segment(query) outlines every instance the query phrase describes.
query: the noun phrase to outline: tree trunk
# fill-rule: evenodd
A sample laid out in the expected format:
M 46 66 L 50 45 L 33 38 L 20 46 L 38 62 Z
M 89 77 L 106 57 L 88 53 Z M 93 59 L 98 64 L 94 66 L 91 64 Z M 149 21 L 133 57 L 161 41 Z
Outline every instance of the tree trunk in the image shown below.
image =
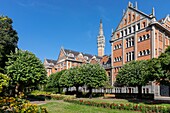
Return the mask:
M 58 93 L 61 93 L 60 88 L 59 86 L 58 89 Z
M 89 91 L 89 97 L 91 100 L 92 96 L 92 88 L 90 86 Z
M 78 97 L 78 93 L 79 89 L 78 91 L 79 87 L 77 85 L 76 87 L 76 97 Z
M 140 84 L 138 87 L 138 93 L 137 97 L 138 99 L 142 99 L 142 86 Z

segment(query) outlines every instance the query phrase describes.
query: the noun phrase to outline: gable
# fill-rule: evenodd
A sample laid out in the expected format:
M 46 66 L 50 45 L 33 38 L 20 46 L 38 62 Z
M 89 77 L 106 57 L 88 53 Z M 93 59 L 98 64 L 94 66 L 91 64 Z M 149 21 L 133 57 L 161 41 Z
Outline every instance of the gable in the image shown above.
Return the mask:
M 61 62 L 59 61 L 66 59 L 66 55 L 63 49 L 61 47 L 60 52 L 61 53 L 59 53 L 57 62 Z
M 146 18 L 150 19 L 152 18 L 148 16 L 150 15 L 147 15 L 144 13 L 134 8 L 130 7 L 128 7 L 123 16 L 117 28 L 116 27 L 116 31 L 133 23 L 140 20 L 141 19 Z

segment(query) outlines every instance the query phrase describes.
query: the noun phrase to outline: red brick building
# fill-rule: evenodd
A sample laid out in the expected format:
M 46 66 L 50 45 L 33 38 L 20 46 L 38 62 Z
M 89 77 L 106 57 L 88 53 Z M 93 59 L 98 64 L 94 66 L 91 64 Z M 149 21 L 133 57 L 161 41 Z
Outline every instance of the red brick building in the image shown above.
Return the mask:
M 134 7 L 133 4 L 129 2 L 128 6 L 125 12 L 124 13 L 122 18 L 116 29 L 112 34 L 111 41 L 110 39 L 111 47 L 111 63 L 113 68 L 112 69 L 112 83 L 114 82 L 117 74 L 122 65 L 130 61 L 135 60 L 145 60 L 157 57 L 165 50 L 168 45 L 170 45 L 170 18 L 168 14 L 165 18 L 164 18 L 158 21 L 156 20 L 154 8 L 152 9 L 152 13 L 148 15 L 144 13 L 138 9 L 137 4 Z
M 53 73 L 68 69 L 72 67 L 79 66 L 83 64 L 89 63 L 96 64 L 96 63 L 100 64 L 105 68 L 111 82 L 111 57 L 106 55 L 104 55 L 105 39 L 103 31 L 103 28 L 102 21 L 100 21 L 99 33 L 97 37 L 98 57 L 97 55 L 95 55 L 87 54 L 82 52 L 74 51 L 69 49 L 65 49 L 62 47 L 61 47 L 59 55 L 57 60 L 45 59 L 44 61 L 44 65 L 47 71 L 47 74 L 48 76 Z

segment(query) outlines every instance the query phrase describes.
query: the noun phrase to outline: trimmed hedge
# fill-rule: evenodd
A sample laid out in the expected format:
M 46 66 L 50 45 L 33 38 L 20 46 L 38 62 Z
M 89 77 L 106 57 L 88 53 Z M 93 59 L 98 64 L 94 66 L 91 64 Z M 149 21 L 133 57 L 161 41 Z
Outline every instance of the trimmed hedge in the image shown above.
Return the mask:
M 100 102 L 88 101 L 80 100 L 68 99 L 64 99 L 65 102 L 75 103 L 76 104 L 85 105 L 99 107 L 112 109 L 127 110 L 135 111 L 139 111 L 143 113 L 168 113 L 170 112 L 170 108 L 169 108 L 165 106 L 161 106 L 151 105 L 152 106 L 147 105 L 131 104 L 124 104 L 108 103 Z
M 55 94 L 50 93 L 52 92 L 38 91 L 33 91 L 33 93 L 32 91 L 30 95 L 27 95 L 27 99 L 30 100 L 35 100 L 33 101 L 37 100 L 42 101 L 49 100 L 53 99 L 51 100 L 58 100 L 69 99 L 73 99 L 77 98 L 73 95 L 69 95 Z

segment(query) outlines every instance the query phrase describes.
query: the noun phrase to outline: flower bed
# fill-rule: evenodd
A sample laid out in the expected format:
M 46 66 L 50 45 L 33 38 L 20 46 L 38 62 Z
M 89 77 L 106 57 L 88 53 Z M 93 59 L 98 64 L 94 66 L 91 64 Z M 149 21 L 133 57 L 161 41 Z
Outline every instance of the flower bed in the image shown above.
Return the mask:
M 152 106 L 147 105 L 133 104 L 123 104 L 107 103 L 90 101 L 80 100 L 68 99 L 64 99 L 64 101 L 77 104 L 84 105 L 93 106 L 105 108 L 112 109 L 126 110 L 139 111 L 145 113 L 168 113 L 170 112 L 170 108 L 166 107 L 167 106 L 163 106 L 151 105 Z
M 32 104 L 31 104 L 27 101 L 19 98 L 7 97 L 0 97 L 0 113 L 48 113 L 46 109 L 47 108 L 36 106 L 38 105 Z

